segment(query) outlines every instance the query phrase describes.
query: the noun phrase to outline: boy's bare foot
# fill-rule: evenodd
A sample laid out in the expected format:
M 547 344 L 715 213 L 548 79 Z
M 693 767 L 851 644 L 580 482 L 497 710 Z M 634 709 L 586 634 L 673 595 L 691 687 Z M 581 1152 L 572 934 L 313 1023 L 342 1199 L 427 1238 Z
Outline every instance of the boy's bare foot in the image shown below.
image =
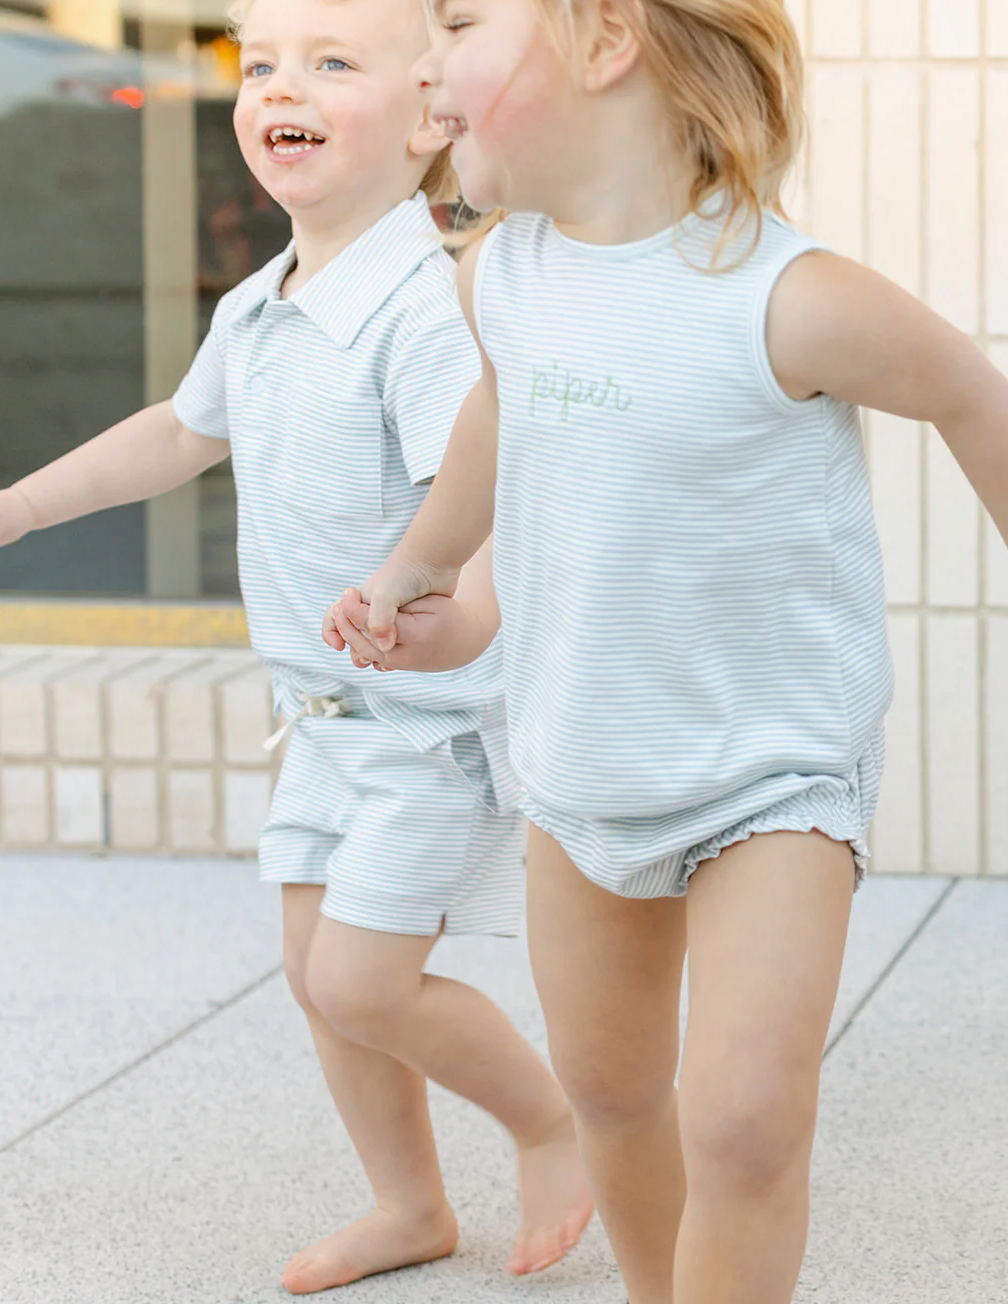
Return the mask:
M 426 1217 L 412 1217 L 376 1209 L 354 1224 L 296 1255 L 289 1263 L 282 1278 L 282 1285 L 288 1292 L 298 1295 L 315 1293 L 346 1285 L 363 1278 L 446 1257 L 454 1252 L 458 1239 L 458 1225 L 448 1204 L 440 1212 Z
M 541 1271 L 561 1260 L 579 1241 L 594 1212 L 594 1208 L 576 1139 L 573 1122 L 569 1118 L 545 1144 L 518 1150 L 519 1176 L 523 1214 L 523 1226 L 514 1247 L 507 1270 L 514 1275 L 524 1275 Z

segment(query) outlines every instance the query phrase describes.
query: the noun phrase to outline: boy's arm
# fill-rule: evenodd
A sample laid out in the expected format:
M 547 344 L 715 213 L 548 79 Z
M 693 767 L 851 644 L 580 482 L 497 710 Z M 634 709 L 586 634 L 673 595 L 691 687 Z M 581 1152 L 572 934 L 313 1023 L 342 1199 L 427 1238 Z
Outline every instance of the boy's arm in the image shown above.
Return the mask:
M 482 376 L 462 406 L 435 482 L 403 540 L 388 560 L 360 590 L 370 606 L 369 633 L 376 646 L 388 652 L 396 645 L 396 613 L 409 603 L 430 594 L 453 595 L 463 566 L 477 553 L 492 531 L 496 477 L 498 408 L 495 372 L 481 345 Z M 479 244 L 469 248 L 457 271 L 459 299 L 471 330 L 479 343 L 474 316 L 473 291 Z M 325 628 L 330 632 L 336 625 L 329 612 Z
M 104 509 L 150 498 L 180 486 L 227 457 L 231 449 L 228 440 L 199 435 L 182 424 L 168 401 L 143 410 L 0 493 L 0 546 L 15 542 L 25 534 Z
M 1008 541 L 1008 380 L 993 366 L 970 339 L 905 292 L 877 274 L 833 254 L 815 253 L 800 258 L 784 273 L 771 298 L 767 324 L 767 342 L 771 363 L 784 392 L 799 401 L 821 392 L 855 404 L 935 424 L 1004 537 Z

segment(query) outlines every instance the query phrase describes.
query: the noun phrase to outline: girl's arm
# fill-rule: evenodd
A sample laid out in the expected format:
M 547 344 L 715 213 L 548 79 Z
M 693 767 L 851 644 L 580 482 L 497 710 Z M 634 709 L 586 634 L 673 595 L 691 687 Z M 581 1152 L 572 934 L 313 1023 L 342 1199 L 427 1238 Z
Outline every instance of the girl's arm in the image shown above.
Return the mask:
M 143 410 L 0 493 L 0 546 L 15 542 L 25 534 L 104 509 L 147 499 L 177 487 L 229 456 L 229 441 L 200 435 L 186 428 L 175 416 L 170 400 Z
M 435 482 L 404 538 L 388 560 L 362 588 L 361 593 L 370 606 L 368 629 L 374 645 L 386 653 L 396 645 L 396 613 L 410 602 L 431 594 L 454 595 L 462 566 L 475 555 L 492 531 L 496 477 L 498 410 L 495 372 L 481 345 L 483 376 L 463 404 Z M 460 263 L 458 275 L 459 297 L 469 325 L 479 343 L 474 317 L 473 285 L 479 245 L 474 243 Z M 333 610 L 325 618 L 324 636 L 337 629 Z
M 772 294 L 767 322 L 767 344 L 772 366 L 784 391 L 798 401 L 819 393 L 914 420 L 929 421 L 936 426 L 1003 535 L 1008 542 L 1008 381 L 967 337 L 908 294 L 872 271 L 832 254 L 816 253 L 801 257 L 786 270 Z
M 378 669 L 435 672 L 457 669 L 474 661 L 490 646 L 499 628 L 500 615 L 492 580 L 492 542 L 488 540 L 472 559 L 463 567 L 454 597 L 430 595 L 410 603 L 400 610 L 396 619 L 396 644 L 390 652 L 383 652 L 376 647 L 367 634 L 370 608 L 357 591 L 350 589 L 333 609 L 336 628 L 325 635 L 325 641 L 338 650 L 349 646 L 354 664 L 361 668 L 371 665 Z

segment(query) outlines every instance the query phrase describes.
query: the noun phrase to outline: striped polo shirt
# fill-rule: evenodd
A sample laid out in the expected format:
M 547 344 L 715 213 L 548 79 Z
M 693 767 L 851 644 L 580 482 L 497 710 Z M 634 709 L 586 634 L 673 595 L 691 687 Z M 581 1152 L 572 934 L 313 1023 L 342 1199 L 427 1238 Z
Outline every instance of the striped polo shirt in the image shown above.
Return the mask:
M 513 763 L 532 805 L 594 821 L 613 821 L 613 839 L 653 858 L 691 844 L 833 775 L 846 777 L 874 747 L 892 690 L 881 563 L 857 409 L 825 395 L 796 403 L 778 385 L 766 351 L 765 324 L 771 290 L 787 265 L 815 246 L 769 212 L 750 257 L 751 231 L 725 251 L 720 274 L 709 270 L 721 224 L 701 214 L 647 240 L 616 247 L 573 242 L 542 215 L 514 214 L 491 232 L 480 254 L 475 293 L 479 335 L 498 375 L 500 419 L 494 574 L 503 619 L 507 711 Z
M 238 507 L 238 562 L 252 645 L 274 672 L 278 708 L 290 718 L 300 709 L 299 693 L 321 698 L 352 691 L 374 714 L 392 722 L 422 749 L 476 728 L 501 695 L 500 649 L 496 643 L 475 665 L 448 673 L 380 675 L 354 667 L 347 652 L 337 653 L 321 642 L 324 611 L 348 586 L 358 585 L 384 561 L 406 531 L 437 473 L 457 412 L 480 374 L 478 354 L 457 302 L 454 263 L 441 246 L 425 195 L 420 194 L 389 212 L 291 297 L 282 300 L 280 290 L 296 260 L 294 244 L 223 298 L 192 368 L 174 397 L 174 411 L 183 424 L 201 435 L 230 440 Z

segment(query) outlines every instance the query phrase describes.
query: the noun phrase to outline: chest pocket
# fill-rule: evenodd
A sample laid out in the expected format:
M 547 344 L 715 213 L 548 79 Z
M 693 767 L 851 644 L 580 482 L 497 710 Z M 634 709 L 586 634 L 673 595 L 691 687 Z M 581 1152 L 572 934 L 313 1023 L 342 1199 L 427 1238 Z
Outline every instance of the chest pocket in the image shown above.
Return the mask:
M 317 521 L 340 519 L 375 520 L 383 516 L 383 461 L 384 427 L 382 405 L 372 377 L 341 377 L 337 374 L 305 370 L 290 388 L 290 403 L 283 417 L 276 472 L 277 490 L 287 510 L 294 516 Z

